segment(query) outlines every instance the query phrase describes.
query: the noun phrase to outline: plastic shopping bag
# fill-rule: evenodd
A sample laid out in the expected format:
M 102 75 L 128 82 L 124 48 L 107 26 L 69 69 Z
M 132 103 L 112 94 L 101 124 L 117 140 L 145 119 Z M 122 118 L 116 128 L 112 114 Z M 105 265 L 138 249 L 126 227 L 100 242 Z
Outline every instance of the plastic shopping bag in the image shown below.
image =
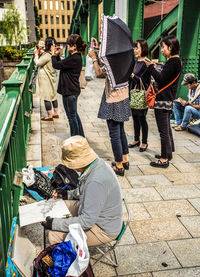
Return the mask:
M 85 74 L 85 79 L 88 81 L 93 80 L 96 76 L 93 63 L 92 58 L 87 55 L 86 57 L 86 61 Z
M 23 178 L 23 183 L 28 187 L 32 185 L 35 181 L 35 174 L 32 166 L 30 164 L 27 168 L 23 168 L 22 170 Z
M 72 263 L 67 272 L 66 276 L 80 276 L 87 268 L 89 263 L 89 259 L 90 257 L 88 247 L 86 241 L 87 238 L 85 234 L 80 225 L 81 224 L 76 223 L 74 224 L 69 225 L 69 232 L 65 240 L 66 241 L 70 240 L 73 248 L 77 254 L 76 260 Z

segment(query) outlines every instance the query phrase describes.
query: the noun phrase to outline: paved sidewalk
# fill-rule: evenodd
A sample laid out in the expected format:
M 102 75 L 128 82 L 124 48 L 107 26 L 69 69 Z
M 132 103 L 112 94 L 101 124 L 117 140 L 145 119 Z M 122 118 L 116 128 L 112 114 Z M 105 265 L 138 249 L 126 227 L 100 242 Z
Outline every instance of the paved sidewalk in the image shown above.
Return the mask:
M 131 167 L 124 177 L 119 177 L 122 193 L 128 203 L 131 215 L 130 227 L 123 237 L 120 244 L 117 248 L 117 252 L 119 260 L 119 266 L 116 270 L 112 267 L 101 263 L 94 267 L 95 277 L 125 276 L 134 277 L 195 277 L 200 276 L 200 142 L 199 138 L 187 132 L 173 132 L 175 140 L 176 150 L 172 161 L 167 169 L 150 168 L 149 163 L 160 150 L 160 141 L 153 113 L 151 109 L 148 113 L 149 133 L 148 150 L 141 154 L 138 148 L 131 149 L 129 157 Z M 38 104 L 40 104 L 36 98 L 36 109 L 33 115 L 32 133 L 29 140 L 28 157 L 29 163 L 35 166 L 40 165 L 42 155 L 42 166 L 49 166 L 53 168 L 61 162 L 61 153 L 60 146 L 63 140 L 69 137 L 69 128 L 60 97 L 58 97 L 60 118 L 50 122 L 41 122 L 41 132 L 39 127 L 40 119 Z M 107 127 L 106 122 L 97 118 L 98 111 L 105 80 L 99 79 L 88 82 L 86 89 L 83 89 L 79 100 L 79 114 L 82 121 L 86 137 L 93 148 L 99 156 L 109 163 L 113 161 L 113 157 Z M 131 142 L 133 133 L 132 120 L 125 124 L 129 142 Z M 41 116 L 46 115 L 43 105 Z M 36 239 L 41 240 L 38 235 Z

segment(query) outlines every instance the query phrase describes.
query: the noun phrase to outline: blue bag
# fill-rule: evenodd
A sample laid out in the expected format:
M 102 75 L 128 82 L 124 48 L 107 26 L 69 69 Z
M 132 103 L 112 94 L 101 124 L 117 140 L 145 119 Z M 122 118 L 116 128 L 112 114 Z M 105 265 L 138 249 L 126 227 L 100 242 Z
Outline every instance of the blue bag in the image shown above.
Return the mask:
M 49 273 L 50 273 L 52 277 L 65 277 L 66 274 L 70 266 L 74 261 L 76 259 L 77 253 L 73 250 L 72 246 L 71 241 L 67 241 L 59 244 L 52 252 L 52 257 L 54 261 L 54 265 L 49 268 Z

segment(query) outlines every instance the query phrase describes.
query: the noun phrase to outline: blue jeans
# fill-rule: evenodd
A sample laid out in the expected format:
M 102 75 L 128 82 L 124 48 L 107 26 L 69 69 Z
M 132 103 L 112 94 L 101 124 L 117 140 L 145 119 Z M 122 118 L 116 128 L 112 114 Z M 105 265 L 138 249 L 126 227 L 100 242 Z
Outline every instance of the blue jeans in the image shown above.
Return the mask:
M 188 105 L 189 106 L 182 106 L 181 103 L 177 102 L 176 102 L 174 106 L 174 114 L 176 121 L 176 123 L 182 126 L 182 127 L 186 127 L 189 123 L 191 119 L 191 118 L 196 119 L 200 119 L 200 110 L 195 109 L 195 108 Z
M 114 156 L 116 162 L 122 162 L 123 159 L 122 155 L 125 155 L 129 153 L 128 146 L 128 144 L 126 136 L 124 129 L 124 122 L 119 122 L 112 120 L 107 120 L 107 124 L 108 126 L 111 143 Z
M 67 115 L 70 127 L 70 132 L 71 136 L 79 135 L 84 137 L 84 133 L 81 121 L 77 112 L 77 102 L 78 96 L 71 95 L 69 96 L 63 96 L 63 103 L 66 114 Z

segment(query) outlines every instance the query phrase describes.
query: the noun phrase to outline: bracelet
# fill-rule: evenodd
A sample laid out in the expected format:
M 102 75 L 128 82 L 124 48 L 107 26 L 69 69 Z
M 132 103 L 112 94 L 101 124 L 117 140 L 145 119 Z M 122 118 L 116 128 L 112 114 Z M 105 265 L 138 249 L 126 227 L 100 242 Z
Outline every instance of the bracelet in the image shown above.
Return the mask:
M 93 59 L 92 62 L 95 63 L 93 62 L 97 61 L 97 59 Z

